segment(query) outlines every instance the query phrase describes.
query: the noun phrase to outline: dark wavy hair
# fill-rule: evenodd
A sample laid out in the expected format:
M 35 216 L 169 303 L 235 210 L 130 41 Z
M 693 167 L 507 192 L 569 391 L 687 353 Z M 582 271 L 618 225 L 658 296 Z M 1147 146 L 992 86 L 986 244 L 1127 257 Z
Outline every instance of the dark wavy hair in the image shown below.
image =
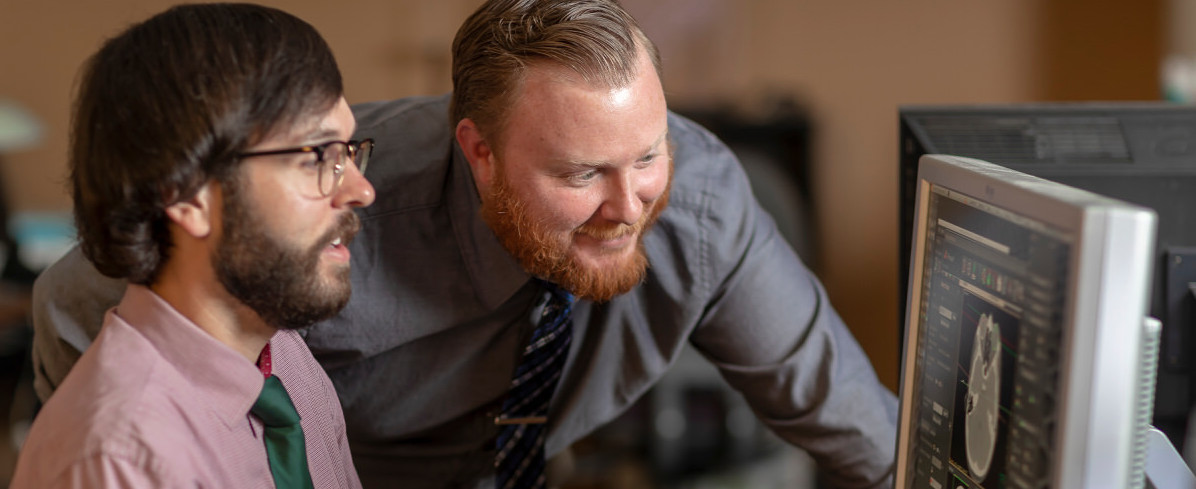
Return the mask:
M 180 5 L 133 26 L 108 41 L 82 67 L 74 108 L 69 155 L 70 185 L 81 250 L 102 274 L 140 284 L 152 284 L 172 247 L 165 208 L 192 197 L 208 180 L 225 181 L 235 175 L 239 152 L 302 119 L 329 110 L 343 93 L 342 79 L 330 48 L 311 25 L 283 11 L 258 5 L 225 3 Z
M 504 129 L 505 117 L 529 65 L 544 61 L 567 67 L 578 74 L 585 82 L 596 86 L 621 87 L 629 85 L 637 75 L 638 48 L 643 47 L 653 62 L 657 75 L 661 76 L 661 64 L 657 49 L 644 34 L 634 19 L 615 0 L 489 0 L 477 9 L 458 30 L 452 46 L 452 73 L 453 89 L 449 119 L 454 126 L 466 117 L 473 120 L 494 146 Z

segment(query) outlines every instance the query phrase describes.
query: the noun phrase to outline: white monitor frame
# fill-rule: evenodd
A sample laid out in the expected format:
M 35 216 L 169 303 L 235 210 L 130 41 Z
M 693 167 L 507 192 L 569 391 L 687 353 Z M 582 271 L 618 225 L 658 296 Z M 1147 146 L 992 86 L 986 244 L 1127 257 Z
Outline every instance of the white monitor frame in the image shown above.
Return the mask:
M 1140 327 L 1146 314 L 1154 249 L 1156 217 L 1152 210 L 1110 199 L 974 159 L 940 155 L 925 155 L 920 160 L 907 301 L 907 311 L 900 386 L 901 398 L 895 476 L 896 489 L 931 487 L 924 482 L 907 484 L 914 462 L 912 456 L 915 402 L 918 391 L 917 367 L 918 339 L 924 325 L 919 319 L 923 295 L 923 269 L 926 247 L 927 215 L 932 186 L 937 186 L 1043 224 L 1069 238 L 1073 248 L 1069 261 L 1060 350 L 1056 423 L 1049 472 L 1050 488 L 1134 488 L 1142 467 L 1135 467 L 1134 446 L 1142 435 L 1136 421 L 1141 410 L 1139 365 L 1143 360 Z

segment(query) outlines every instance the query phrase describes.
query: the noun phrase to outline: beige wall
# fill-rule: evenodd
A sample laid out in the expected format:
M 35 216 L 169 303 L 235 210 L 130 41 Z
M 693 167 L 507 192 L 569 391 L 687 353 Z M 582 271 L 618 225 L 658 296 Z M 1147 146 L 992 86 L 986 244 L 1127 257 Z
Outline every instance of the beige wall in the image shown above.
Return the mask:
M 732 103 L 757 106 L 763 93 L 773 92 L 797 96 L 814 116 L 813 178 L 821 255 L 815 266 L 821 273 L 832 299 L 873 360 L 886 384 L 895 387 L 897 358 L 897 146 L 896 107 L 901 104 L 1007 102 L 1058 99 L 1153 99 L 1162 32 L 1159 1 L 1069 0 L 623 0 L 661 47 L 665 60 L 667 90 L 672 103 L 693 106 Z M 18 101 L 46 122 L 46 138 L 40 147 L 8 156 L 2 173 L 13 207 L 22 210 L 64 210 L 70 207 L 62 186 L 71 87 L 77 68 L 104 37 L 175 2 L 143 0 L 85 1 L 5 0 L 0 6 L 0 97 Z M 479 0 L 361 0 L 341 2 L 297 0 L 264 2 L 290 11 L 312 22 L 332 44 L 345 76 L 349 100 L 357 101 L 448 91 L 448 47 L 457 24 L 478 4 Z

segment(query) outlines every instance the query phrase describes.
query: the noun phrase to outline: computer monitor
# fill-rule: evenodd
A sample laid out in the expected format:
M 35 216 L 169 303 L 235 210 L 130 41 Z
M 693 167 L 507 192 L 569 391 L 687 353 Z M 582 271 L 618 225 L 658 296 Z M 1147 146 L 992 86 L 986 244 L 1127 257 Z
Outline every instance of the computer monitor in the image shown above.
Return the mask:
M 1143 332 L 1157 220 L 1153 211 L 974 159 L 927 154 L 919 164 L 900 390 L 901 398 L 895 480 L 897 489 L 1141 487 L 1146 431 L 1149 427 L 1155 337 Z

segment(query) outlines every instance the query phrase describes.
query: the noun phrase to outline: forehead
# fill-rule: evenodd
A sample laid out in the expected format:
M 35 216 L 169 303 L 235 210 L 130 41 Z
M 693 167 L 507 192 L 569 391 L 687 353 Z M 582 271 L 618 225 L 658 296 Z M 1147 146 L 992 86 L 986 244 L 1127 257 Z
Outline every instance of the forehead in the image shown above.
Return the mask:
M 254 147 L 273 147 L 284 144 L 299 145 L 319 142 L 320 139 L 348 139 L 355 129 L 355 120 L 347 103 L 343 97 L 338 97 L 328 108 L 309 110 L 303 112 L 287 123 L 279 124 L 274 128 Z
M 667 127 L 667 109 L 662 87 L 654 69 L 646 56 L 641 56 L 641 62 L 635 78 L 627 86 L 611 87 L 588 83 L 569 69 L 558 65 L 540 64 L 529 67 L 514 98 L 504 131 L 503 150 L 533 150 L 563 159 L 584 158 L 599 154 L 622 157 L 622 152 L 643 152 L 659 140 Z

